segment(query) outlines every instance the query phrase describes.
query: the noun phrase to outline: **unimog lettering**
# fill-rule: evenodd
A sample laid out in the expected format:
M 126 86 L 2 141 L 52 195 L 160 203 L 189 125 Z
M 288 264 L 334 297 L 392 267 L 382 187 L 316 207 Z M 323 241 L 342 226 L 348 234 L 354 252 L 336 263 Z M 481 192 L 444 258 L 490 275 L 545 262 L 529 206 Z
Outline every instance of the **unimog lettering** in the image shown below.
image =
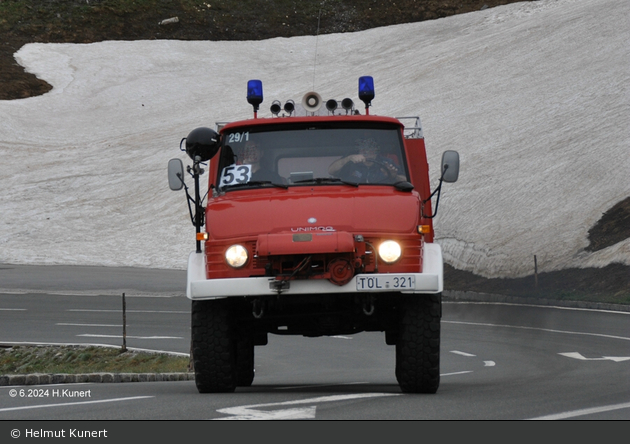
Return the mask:
M 292 233 L 293 232 L 309 232 L 316 231 L 331 232 L 336 230 L 332 227 L 326 227 L 320 226 L 322 227 L 307 227 L 291 228 Z
M 443 260 L 440 245 L 434 242 L 433 218 L 438 207 L 442 182 L 456 182 L 459 172 L 459 154 L 450 150 L 443 153 L 438 186 L 431 192 L 424 140 L 419 117 L 385 117 L 370 114 L 371 101 L 375 98 L 373 77 L 360 77 L 358 97 L 366 105 L 362 114 L 351 99 L 323 101 L 319 94 L 309 91 L 297 105 L 293 100 L 273 100 L 270 117 L 257 117 L 263 98 L 262 81 L 250 80 L 247 86 L 247 99 L 255 112 L 252 119 L 193 129 L 179 146 L 193 162 L 186 170 L 195 183 L 192 197 L 185 183 L 183 161 L 173 158 L 168 165 L 169 186 L 174 190 L 186 189 L 190 217 L 196 233 L 196 249 L 189 254 L 187 296 L 191 301 L 192 356 L 198 392 L 231 392 L 254 383 L 254 347 L 266 345 L 269 333 L 310 337 L 354 334 L 371 331 L 384 332 L 386 345 L 396 346 L 395 375 L 403 393 L 435 393 L 439 386 L 441 295 L 443 288 Z M 205 205 L 200 190 L 200 177 L 207 172 L 209 193 Z

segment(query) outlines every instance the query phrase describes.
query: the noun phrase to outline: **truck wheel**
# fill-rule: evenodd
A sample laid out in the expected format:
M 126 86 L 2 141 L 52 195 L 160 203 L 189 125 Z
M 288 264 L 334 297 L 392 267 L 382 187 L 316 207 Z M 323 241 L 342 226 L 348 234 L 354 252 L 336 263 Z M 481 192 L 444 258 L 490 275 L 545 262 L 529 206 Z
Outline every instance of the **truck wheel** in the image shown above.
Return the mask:
M 229 320 L 230 311 L 226 301 L 222 300 L 215 301 L 192 301 L 192 329 L 193 355 L 196 385 L 199 392 L 204 393 L 233 392 L 236 386 L 236 341 Z
M 237 386 L 242 387 L 250 387 L 253 381 L 255 373 L 254 366 L 254 346 L 251 336 L 246 336 L 238 339 L 236 346 Z
M 399 327 L 399 334 L 396 346 L 396 377 L 403 393 L 435 393 L 438 389 L 440 377 L 439 371 L 440 345 L 441 293 L 436 295 L 418 296 L 409 297 L 404 300 L 403 309 Z

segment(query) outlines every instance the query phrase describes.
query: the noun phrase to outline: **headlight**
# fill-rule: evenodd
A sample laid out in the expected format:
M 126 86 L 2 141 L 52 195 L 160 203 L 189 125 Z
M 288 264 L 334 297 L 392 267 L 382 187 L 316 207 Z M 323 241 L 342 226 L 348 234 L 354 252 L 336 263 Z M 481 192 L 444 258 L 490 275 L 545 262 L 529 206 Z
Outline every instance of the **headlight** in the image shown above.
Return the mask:
M 381 243 L 378 248 L 378 252 L 380 257 L 384 262 L 389 263 L 393 263 L 397 261 L 401 256 L 402 251 L 400 246 L 397 242 L 390 240 Z
M 233 245 L 228 248 L 225 254 L 226 261 L 230 266 L 235 268 L 239 268 L 245 265 L 248 259 L 248 253 L 246 248 L 241 245 Z

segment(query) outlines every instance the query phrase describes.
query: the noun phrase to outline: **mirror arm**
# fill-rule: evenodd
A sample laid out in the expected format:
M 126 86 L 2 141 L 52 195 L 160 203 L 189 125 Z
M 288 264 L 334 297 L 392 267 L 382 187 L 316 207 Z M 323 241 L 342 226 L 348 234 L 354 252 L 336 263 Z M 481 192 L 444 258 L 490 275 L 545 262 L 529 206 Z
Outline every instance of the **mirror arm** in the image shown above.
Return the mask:
M 428 198 L 422 201 L 422 218 L 432 219 L 437 215 L 440 198 L 443 181 L 444 176 L 448 168 L 448 164 L 446 164 L 440 177 L 438 186 Z M 432 215 L 426 215 L 424 212 L 424 205 L 431 200 L 436 193 L 437 193 L 436 205 Z
M 193 214 L 191 203 L 192 202 L 196 204 L 195 200 L 190 196 L 189 189 L 183 180 L 180 174 L 178 173 L 177 172 L 177 176 L 182 182 L 183 187 L 184 187 L 187 198 L 187 203 L 192 224 L 195 225 L 195 217 Z
M 175 174 L 180 180 L 185 191 L 187 199 L 187 203 L 192 224 L 195 226 L 196 234 L 199 234 L 204 223 L 205 216 L 204 211 L 205 209 L 202 204 L 202 200 L 200 196 L 199 177 L 205 171 L 200 166 L 201 162 L 200 158 L 197 156 L 192 167 L 188 165 L 187 172 L 194 178 L 194 198 L 190 195 L 189 188 L 185 183 L 180 173 Z M 196 239 L 196 252 L 201 254 L 201 241 Z M 194 204 L 194 213 L 192 207 Z
M 191 198 L 187 190 L 188 203 L 192 221 L 195 227 L 197 236 L 201 232 L 201 228 L 204 224 L 204 211 L 205 209 L 201 203 L 200 190 L 199 177 L 205 171 L 200 167 L 201 161 L 201 157 L 195 156 L 193 167 L 189 169 L 189 173 L 193 176 L 195 189 L 195 199 Z M 201 242 L 196 235 L 196 253 L 201 253 Z M 190 201 L 194 202 L 195 208 L 195 213 L 193 217 Z M 191 169 L 193 173 L 190 173 Z
M 201 228 L 205 222 L 205 209 L 202 204 L 202 199 L 200 195 L 199 177 L 204 173 L 204 169 L 201 168 L 202 162 L 201 156 L 195 155 L 193 162 L 193 166 L 187 166 L 187 172 L 194 178 L 194 199 L 190 194 L 189 189 L 186 185 L 183 179 L 182 174 L 178 173 L 176 175 L 180 180 L 186 192 L 188 208 L 192 224 L 195 226 L 196 232 L 196 253 L 201 253 L 201 240 L 199 240 L 199 233 L 201 233 Z M 187 138 L 183 138 L 180 142 L 180 151 L 186 151 L 183 147 L 184 141 L 187 141 Z M 194 213 L 192 207 L 193 203 L 195 208 Z

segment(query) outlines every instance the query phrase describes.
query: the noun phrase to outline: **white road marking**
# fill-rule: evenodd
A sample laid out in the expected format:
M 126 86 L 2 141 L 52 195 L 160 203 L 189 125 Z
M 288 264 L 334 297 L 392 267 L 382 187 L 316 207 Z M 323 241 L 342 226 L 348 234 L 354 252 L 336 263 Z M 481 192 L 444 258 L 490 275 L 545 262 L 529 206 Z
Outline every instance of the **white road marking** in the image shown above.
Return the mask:
M 131 336 L 127 335 L 126 338 L 131 339 L 183 339 L 182 337 L 160 336 Z M 76 336 L 83 337 L 88 337 L 109 338 L 122 338 L 122 335 L 113 335 L 93 334 L 80 334 Z
M 286 420 L 309 419 L 314 419 L 316 415 L 316 406 L 310 406 L 303 408 L 296 408 L 267 411 L 252 410 L 245 407 L 241 408 L 237 407 L 235 408 L 218 410 L 219 412 L 227 414 L 235 415 L 235 416 L 220 418 L 215 418 L 218 420 Z
M 29 294 L 32 295 L 44 295 L 76 297 L 121 297 L 123 291 L 113 293 L 109 290 L 100 290 L 75 292 L 69 291 L 40 290 L 36 289 L 0 289 L 0 294 L 19 295 Z M 125 297 L 128 299 L 131 298 L 178 298 L 185 297 L 185 293 L 136 293 L 132 294 L 126 293 Z
M 613 313 L 617 314 L 630 315 L 630 312 L 626 311 L 620 311 L 604 309 L 581 308 L 577 307 L 565 307 L 550 305 L 532 305 L 527 306 L 532 308 L 547 309 L 567 310 L 578 311 L 587 311 L 607 313 Z M 487 302 L 465 301 L 443 301 L 444 304 L 458 304 L 465 305 L 463 304 L 478 305 L 501 305 L 519 307 L 523 307 L 523 304 L 514 303 L 496 302 Z
M 509 328 L 529 330 L 542 331 L 555 333 L 559 333 L 577 335 L 600 337 L 614 339 L 618 339 L 630 341 L 630 337 L 615 336 L 611 335 L 592 333 L 569 331 L 558 330 L 534 327 L 530 327 L 509 325 L 496 324 L 484 323 L 464 322 L 460 321 L 444 321 L 443 319 L 442 323 L 446 323 L 468 325 Z
M 604 356 L 603 359 L 615 361 L 613 362 L 621 362 L 630 360 L 630 357 L 612 357 Z
M 23 410 L 36 409 L 41 408 L 64 407 L 76 405 L 94 404 L 101 403 L 115 402 L 128 401 L 140 399 L 154 398 L 154 396 L 135 396 L 137 397 L 119 398 L 104 400 L 87 401 L 79 402 L 62 403 L 27 406 L 4 408 L 0 409 L 0 412 Z
M 72 326 L 93 327 L 115 327 L 122 328 L 122 325 L 108 324 L 89 324 L 69 323 L 58 323 L 54 325 L 63 326 Z
M 452 353 L 468 357 L 475 357 L 476 355 L 468 353 L 455 350 L 454 350 L 450 352 Z
M 180 314 L 190 314 L 190 311 L 182 311 L 160 310 L 124 310 L 128 313 L 157 313 Z M 66 311 L 75 312 L 98 312 L 121 313 L 122 311 L 121 309 L 117 310 L 101 309 L 69 309 Z
M 575 359 L 582 360 L 590 361 L 603 360 L 610 360 L 616 362 L 621 362 L 630 360 L 630 357 L 609 357 L 605 356 L 600 358 L 587 358 L 577 352 L 571 352 L 569 353 L 559 353 L 559 355 Z
M 25 311 L 28 309 L 18 308 L 0 308 L 0 311 Z
M 441 377 L 445 376 L 449 376 L 463 374 L 471 373 L 474 371 L 462 371 L 458 372 L 455 372 L 442 374 L 440 375 Z
M 476 355 L 465 352 L 454 350 L 450 352 L 452 353 L 467 357 L 476 357 Z M 484 366 L 489 367 L 495 366 L 496 365 L 494 361 L 482 361 L 484 362 Z
M 610 411 L 623 409 L 630 408 L 630 403 L 625 403 L 599 407 L 583 409 L 560 413 L 533 418 L 530 418 L 530 420 L 559 420 L 571 418 L 581 416 L 595 414 Z
M 290 419 L 311 419 L 315 418 L 316 410 L 316 406 L 310 406 L 302 408 L 294 408 L 274 410 L 259 410 L 262 408 L 270 408 L 281 406 L 287 406 L 303 404 L 311 404 L 349 400 L 389 396 L 398 396 L 401 394 L 379 393 L 366 393 L 362 394 L 337 395 L 282 402 L 233 407 L 217 410 L 217 412 L 234 416 L 222 418 L 215 418 L 219 420 L 267 420 Z

